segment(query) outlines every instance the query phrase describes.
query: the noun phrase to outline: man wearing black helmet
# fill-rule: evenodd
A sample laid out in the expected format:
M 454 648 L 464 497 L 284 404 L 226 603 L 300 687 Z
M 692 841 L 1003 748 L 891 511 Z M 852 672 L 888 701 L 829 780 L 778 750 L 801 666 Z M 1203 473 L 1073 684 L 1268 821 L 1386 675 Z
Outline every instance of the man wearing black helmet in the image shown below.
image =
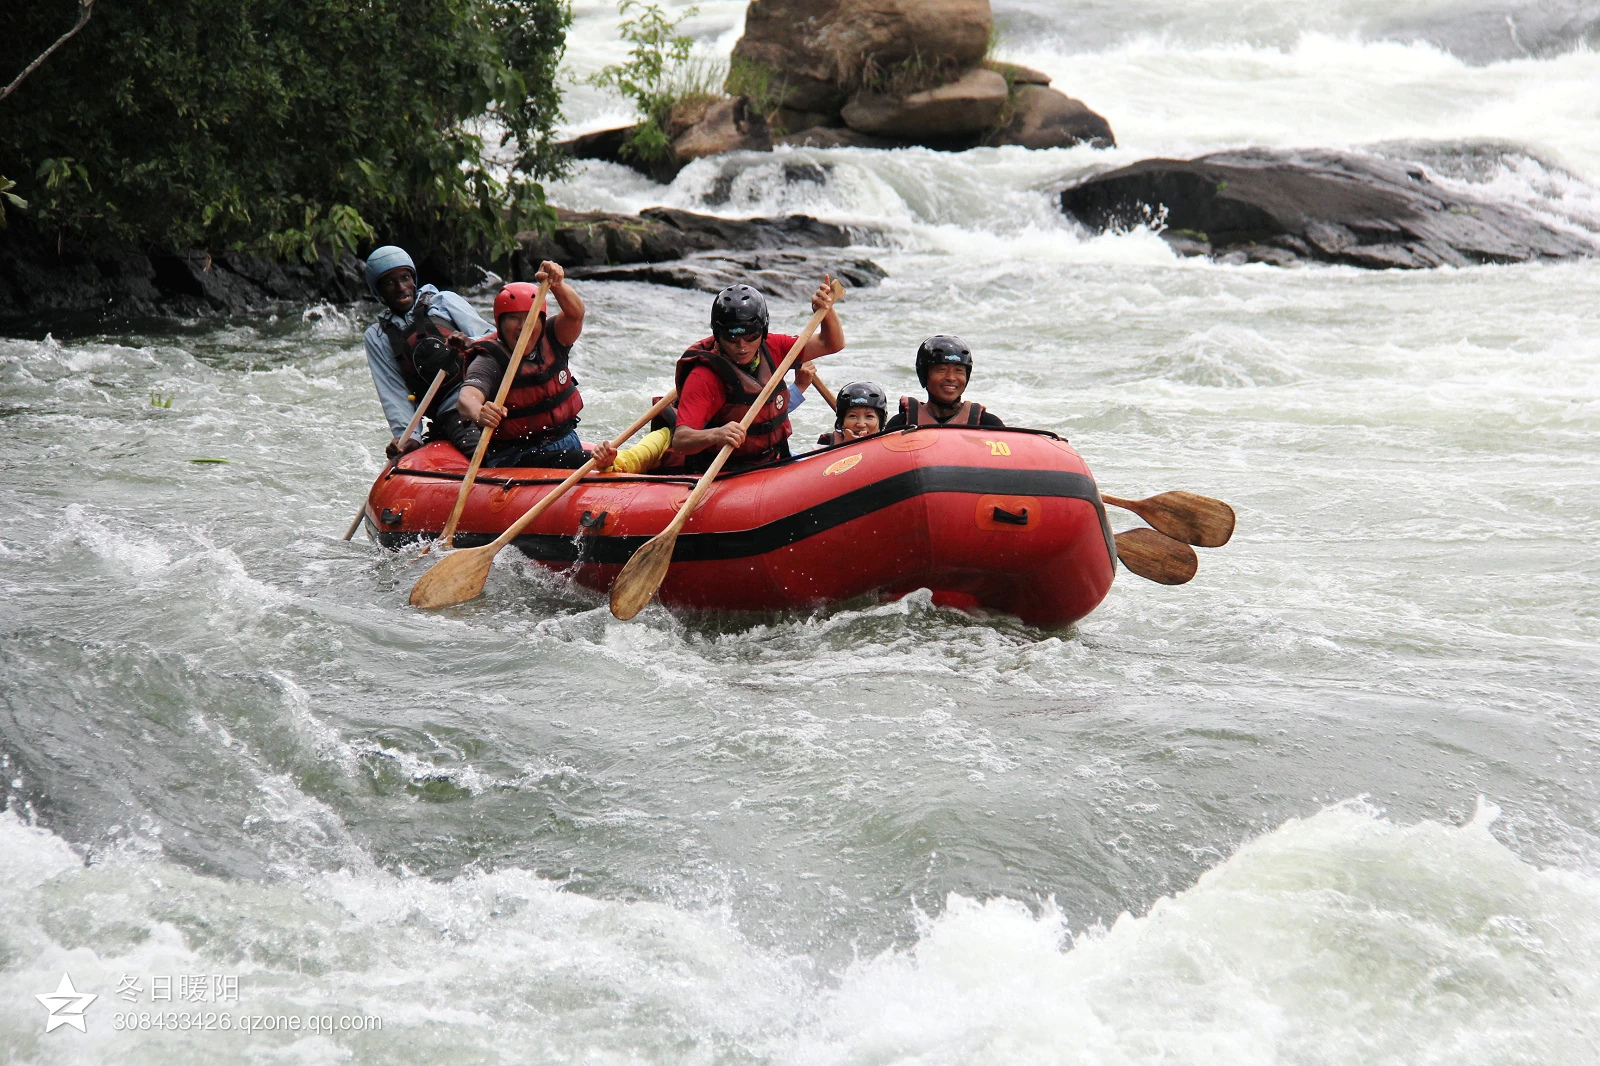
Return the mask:
M 706 470 L 722 446 L 734 446 L 729 467 L 760 465 L 788 457 L 792 428 L 789 421 L 790 393 L 785 389 L 776 390 L 746 432 L 740 423 L 797 338 L 768 333 L 769 315 L 763 294 L 748 285 L 735 285 L 718 294 L 712 309 L 712 336 L 689 347 L 677 364 L 678 423 L 672 439 L 673 450 L 686 457 L 686 467 L 691 473 Z M 826 278 L 810 301 L 814 311 L 827 311 L 819 329 L 802 350 L 796 365 L 840 351 L 846 342 L 834 306 L 830 278 Z
M 909 426 L 958 425 L 977 427 L 1004 428 L 1004 423 L 978 404 L 962 400 L 974 365 L 970 348 L 956 336 L 936 335 L 923 342 L 917 353 L 916 366 L 919 381 L 927 390 L 926 401 L 902 396 L 899 411 L 885 428 L 898 429 Z

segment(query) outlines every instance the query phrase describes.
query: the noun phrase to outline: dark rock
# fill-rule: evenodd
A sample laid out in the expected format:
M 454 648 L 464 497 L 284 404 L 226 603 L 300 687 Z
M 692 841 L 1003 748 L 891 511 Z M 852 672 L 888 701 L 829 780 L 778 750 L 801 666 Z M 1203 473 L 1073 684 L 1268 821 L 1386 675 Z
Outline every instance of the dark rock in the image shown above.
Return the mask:
M 1035 84 L 1019 84 L 1010 99 L 1011 113 L 1008 121 L 984 141 L 993 145 L 1018 145 L 1031 149 L 1066 147 L 1086 143 L 1097 148 L 1115 147 L 1115 139 L 1108 122 L 1081 102 L 1053 89 Z
M 512 264 L 512 277 L 521 280 L 531 279 L 543 259 L 553 259 L 570 268 L 664 262 L 705 251 L 741 251 L 848 247 L 878 241 L 878 231 L 867 227 L 841 226 L 803 215 L 739 220 L 699 214 L 673 208 L 649 208 L 637 215 L 559 211 L 556 231 L 549 237 L 530 232 L 519 235 L 521 247 Z
M 877 264 L 866 258 L 830 256 L 820 252 L 753 251 L 701 253 L 668 263 L 627 266 L 587 267 L 571 270 L 571 276 L 588 280 L 633 281 L 716 293 L 733 284 L 750 283 L 773 298 L 798 300 L 812 292 L 824 274 L 830 274 L 854 288 L 875 287 L 888 275 Z
M 1288 262 L 1285 256 L 1380 269 L 1519 262 L 1600 254 L 1600 236 L 1560 229 L 1519 205 L 1494 201 L 1432 181 L 1428 169 L 1418 164 L 1347 152 L 1252 150 L 1216 154 L 1193 160 L 1152 159 L 1092 177 L 1062 192 L 1063 211 L 1095 229 L 1160 222 L 1208 244 L 1219 259 L 1241 251 L 1245 261 Z
M 555 146 L 574 159 L 596 160 L 626 166 L 663 184 L 669 184 L 683 167 L 674 159 L 643 162 L 625 149 L 628 139 L 636 127 L 628 126 L 598 131 L 559 143 Z

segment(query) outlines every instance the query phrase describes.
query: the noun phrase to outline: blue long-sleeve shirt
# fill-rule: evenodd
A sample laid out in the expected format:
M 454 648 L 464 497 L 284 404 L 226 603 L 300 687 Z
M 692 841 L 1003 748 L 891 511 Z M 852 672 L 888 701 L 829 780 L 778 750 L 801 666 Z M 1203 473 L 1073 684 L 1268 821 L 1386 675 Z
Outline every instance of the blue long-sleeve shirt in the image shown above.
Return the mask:
M 416 305 L 404 315 L 397 315 L 387 309 L 380 312 L 379 321 L 365 330 L 364 339 L 369 368 L 393 437 L 398 439 L 409 424 L 416 408 L 389 339 L 383 327 L 385 322 L 392 323 L 404 333 L 412 323 Z M 426 284 L 417 290 L 418 300 L 425 294 L 432 296 L 429 312 L 469 338 L 477 338 L 493 332 L 495 327 L 486 321 L 459 295 Z M 459 385 L 440 400 L 442 410 L 453 408 L 459 394 Z M 423 430 L 420 426 L 413 436 L 420 442 Z

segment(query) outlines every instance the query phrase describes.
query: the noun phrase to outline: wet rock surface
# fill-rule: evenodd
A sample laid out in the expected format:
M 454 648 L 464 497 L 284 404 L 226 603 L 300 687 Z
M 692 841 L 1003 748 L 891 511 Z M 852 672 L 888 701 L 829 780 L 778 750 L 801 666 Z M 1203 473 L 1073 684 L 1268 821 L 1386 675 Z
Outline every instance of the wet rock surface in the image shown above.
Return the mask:
M 316 262 L 282 261 L 235 253 L 213 256 L 201 251 L 150 254 L 134 249 L 95 250 L 64 248 L 13 237 L 0 247 L 0 318 L 12 319 L 63 314 L 149 316 L 255 313 L 281 303 L 351 302 L 365 296 L 361 261 L 351 254 L 325 254 Z
M 212 256 L 200 251 L 151 255 L 129 250 L 93 254 L 20 243 L 0 247 L 0 320 L 28 328 L 63 315 L 106 317 L 241 315 L 321 302 L 348 303 L 368 298 L 360 259 L 347 253 L 308 264 L 235 254 Z M 577 268 L 665 263 L 711 252 L 776 254 L 876 244 L 881 236 L 871 227 L 835 225 L 804 215 L 733 220 L 670 208 L 653 208 L 636 215 L 559 211 L 556 230 L 548 236 L 530 232 L 520 235 L 519 249 L 507 262 L 493 263 L 494 269 L 520 280 L 531 279 L 544 258 Z M 461 290 L 498 281 L 485 267 L 450 263 L 412 248 L 423 280 Z M 869 261 L 846 258 L 839 262 L 866 277 L 878 268 Z M 763 269 L 781 273 L 790 260 L 773 259 Z
M 876 287 L 888 274 L 868 258 L 815 251 L 752 251 L 701 253 L 671 262 L 640 265 L 574 268 L 569 275 L 578 279 L 640 282 L 716 293 L 733 284 L 744 283 L 753 285 L 772 298 L 799 300 L 811 293 L 825 274 L 842 279 L 849 288 Z
M 1317 261 L 1378 269 L 1521 262 L 1600 255 L 1600 236 L 1509 202 L 1488 200 L 1455 183 L 1444 184 L 1429 167 L 1374 155 L 1326 150 L 1286 151 L 1265 149 L 1220 153 L 1192 160 L 1151 159 L 1095 176 L 1063 190 L 1060 203 L 1067 214 L 1096 229 L 1164 222 L 1164 235 L 1182 254 L 1205 255 L 1230 263 L 1263 262 L 1280 265 Z

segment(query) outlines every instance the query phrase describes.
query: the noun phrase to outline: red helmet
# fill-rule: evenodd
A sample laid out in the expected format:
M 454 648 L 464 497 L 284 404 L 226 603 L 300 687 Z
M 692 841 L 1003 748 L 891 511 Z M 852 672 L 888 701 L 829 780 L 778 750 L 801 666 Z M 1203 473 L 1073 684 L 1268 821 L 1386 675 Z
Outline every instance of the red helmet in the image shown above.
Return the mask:
M 531 312 L 538 287 L 530 283 L 517 283 L 513 282 L 504 286 L 495 299 L 493 309 L 496 322 L 505 314 Z

